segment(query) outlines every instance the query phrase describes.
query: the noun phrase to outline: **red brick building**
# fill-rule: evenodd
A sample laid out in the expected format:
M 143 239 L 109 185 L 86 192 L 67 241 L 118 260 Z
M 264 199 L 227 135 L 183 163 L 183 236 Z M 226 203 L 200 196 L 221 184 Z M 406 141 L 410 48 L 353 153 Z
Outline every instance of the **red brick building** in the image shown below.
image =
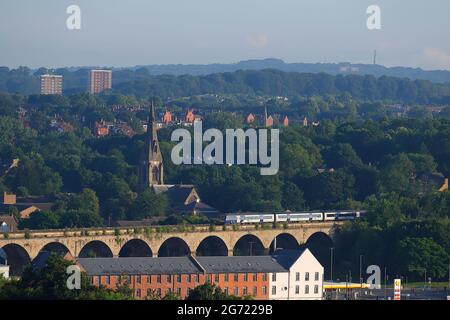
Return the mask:
M 112 87 L 112 71 L 110 70 L 91 70 L 90 72 L 89 83 L 89 92 L 92 94 L 96 94 L 100 93 L 105 90 L 111 89 Z
M 172 113 L 168 111 L 167 110 L 164 114 L 162 121 L 167 125 L 171 123 L 173 121 L 172 117 Z
M 192 110 L 189 110 L 186 115 L 185 120 L 186 123 L 194 123 L 195 119 L 195 116 Z
M 255 120 L 255 116 L 251 113 L 246 117 L 246 123 L 248 124 L 252 124 Z
M 173 293 L 178 295 L 184 300 L 194 288 L 207 282 L 217 285 L 228 294 L 238 296 L 250 295 L 256 299 L 265 300 L 269 299 L 269 274 L 273 272 L 284 272 L 285 270 L 269 256 L 235 257 L 191 257 L 127 258 L 82 258 L 77 261 L 91 279 L 94 285 L 101 285 L 114 290 L 117 286 L 126 284 L 131 288 L 136 299 L 148 299 L 156 296 L 163 297 L 168 294 Z

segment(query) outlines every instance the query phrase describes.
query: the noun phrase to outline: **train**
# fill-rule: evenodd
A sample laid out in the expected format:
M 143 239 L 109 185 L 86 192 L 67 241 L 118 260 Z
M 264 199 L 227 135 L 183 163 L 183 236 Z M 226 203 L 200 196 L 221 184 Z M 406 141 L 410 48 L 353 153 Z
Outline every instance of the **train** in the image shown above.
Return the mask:
M 297 212 L 269 213 L 232 213 L 225 215 L 225 224 L 247 224 L 270 223 L 293 223 L 312 222 L 335 221 L 350 221 L 362 218 L 365 215 L 366 211 L 343 210 L 339 211 L 319 211 Z

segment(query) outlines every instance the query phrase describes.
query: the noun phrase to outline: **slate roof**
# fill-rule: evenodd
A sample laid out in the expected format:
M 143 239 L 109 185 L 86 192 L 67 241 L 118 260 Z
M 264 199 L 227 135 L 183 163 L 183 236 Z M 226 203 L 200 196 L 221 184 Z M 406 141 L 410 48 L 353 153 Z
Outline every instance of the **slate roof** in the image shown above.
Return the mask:
M 120 258 L 78 258 L 78 262 L 89 276 L 114 275 L 140 275 L 163 274 L 201 274 L 205 272 L 209 274 L 228 273 L 278 273 L 287 272 L 294 262 L 298 259 L 305 249 L 301 250 L 283 250 L 277 251 L 273 256 L 226 256 L 190 257 L 142 257 Z
M 146 257 L 133 257 L 129 258 L 80 258 L 76 261 L 86 270 L 87 275 L 120 275 L 124 274 L 128 275 L 161 274 L 200 274 L 204 272 L 195 262 L 191 257 L 160 257 L 156 258 Z
M 274 252 L 273 257 L 277 262 L 279 264 L 285 268 L 286 269 L 290 269 L 292 266 L 298 259 L 303 253 L 306 249 L 307 248 L 303 248 L 299 250 L 289 250 L 285 249 L 281 250 L 278 250 Z
M 206 271 L 208 273 L 241 273 L 264 272 L 285 272 L 288 270 L 282 266 L 271 256 L 222 256 L 220 257 L 196 257 L 197 260 Z

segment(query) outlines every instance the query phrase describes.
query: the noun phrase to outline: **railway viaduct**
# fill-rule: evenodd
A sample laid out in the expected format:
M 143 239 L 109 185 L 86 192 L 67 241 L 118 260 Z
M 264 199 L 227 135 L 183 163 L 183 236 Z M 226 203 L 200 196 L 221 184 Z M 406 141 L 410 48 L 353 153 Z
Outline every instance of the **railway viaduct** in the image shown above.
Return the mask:
M 63 230 L 26 231 L 4 234 L 0 234 L 0 247 L 10 266 L 12 275 L 20 275 L 26 265 L 36 258 L 41 251 L 51 251 L 70 254 L 75 257 L 136 257 L 198 255 L 263 255 L 272 252 L 274 248 L 295 249 L 305 244 L 313 237 L 320 236 L 325 237 L 332 241 L 334 235 L 341 222 L 325 222 L 279 225 L 271 225 L 201 226 L 172 226 L 116 228 Z

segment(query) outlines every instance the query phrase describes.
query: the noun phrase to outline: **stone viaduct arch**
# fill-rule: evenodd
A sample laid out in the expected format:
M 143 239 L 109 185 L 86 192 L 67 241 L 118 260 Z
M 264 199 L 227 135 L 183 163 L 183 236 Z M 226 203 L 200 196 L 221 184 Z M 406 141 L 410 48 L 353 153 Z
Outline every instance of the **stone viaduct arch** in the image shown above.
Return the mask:
M 257 229 L 252 225 L 234 228 L 228 227 L 224 230 L 216 230 L 212 231 L 207 227 L 198 227 L 194 230 L 186 231 L 160 232 L 156 229 L 150 233 L 136 232 L 132 229 L 76 230 L 70 231 L 32 231 L 28 235 L 24 232 L 12 233 L 6 238 L 0 233 L 0 248 L 5 248 L 8 256 L 14 256 L 11 267 L 20 271 L 22 267 L 21 264 L 30 262 L 43 250 L 59 252 L 67 252 L 75 257 L 88 256 L 126 257 L 141 256 L 194 255 L 226 255 L 232 255 L 239 241 L 246 239 L 253 243 L 251 255 L 261 254 L 258 242 L 262 245 L 265 254 L 273 252 L 274 243 L 276 238 L 277 248 L 292 249 L 301 245 L 306 244 L 318 235 L 325 235 L 332 239 L 335 229 L 341 224 L 333 222 L 323 222 L 319 223 L 293 224 L 285 228 L 274 228 Z M 249 241 L 247 241 L 247 250 L 240 254 L 249 254 Z

